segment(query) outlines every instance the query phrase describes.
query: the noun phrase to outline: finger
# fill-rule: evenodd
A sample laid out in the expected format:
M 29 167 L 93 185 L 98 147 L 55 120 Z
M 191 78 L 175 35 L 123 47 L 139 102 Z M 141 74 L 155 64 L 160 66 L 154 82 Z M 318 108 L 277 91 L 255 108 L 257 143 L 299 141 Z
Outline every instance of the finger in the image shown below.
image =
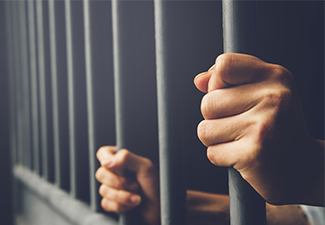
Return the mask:
M 139 186 L 134 180 L 121 176 L 119 176 L 110 171 L 103 167 L 100 167 L 96 172 L 96 179 L 101 183 L 116 189 L 121 189 L 129 191 L 134 193 L 138 191 L 139 190 Z
M 104 210 L 110 212 L 114 212 L 118 213 L 125 212 L 130 210 L 135 207 L 133 206 L 129 206 L 118 203 L 114 201 L 108 200 L 110 199 L 103 198 L 101 202 L 101 205 Z
M 262 93 L 259 93 L 264 90 L 259 87 L 263 84 L 256 85 L 258 84 L 246 84 L 248 85 L 243 85 L 235 87 L 224 89 L 218 89 L 208 93 L 203 98 L 201 104 L 201 110 L 202 114 L 205 119 L 214 119 L 236 115 L 245 112 L 249 110 L 258 104 L 261 100 Z
M 103 146 L 98 150 L 96 155 L 97 157 L 97 158 L 101 164 L 101 166 L 106 166 L 112 163 L 113 156 L 115 155 L 116 151 L 117 151 L 116 146 Z
M 122 149 L 116 153 L 113 166 L 122 170 L 127 169 L 137 174 L 140 172 L 144 172 L 142 171 L 147 170 L 153 166 L 152 162 L 148 159 L 137 155 L 125 149 Z
M 141 200 L 141 198 L 139 195 L 123 190 L 119 190 L 115 189 L 103 184 L 104 185 L 101 185 L 99 189 L 99 193 L 102 197 L 107 199 L 111 201 L 114 201 L 120 204 L 128 206 L 132 206 L 134 207 L 140 204 Z
M 199 74 L 195 77 L 194 82 L 195 86 L 201 91 L 207 93 L 208 89 L 208 85 L 210 78 L 212 74 L 213 68 L 216 66 L 214 65 L 206 72 L 204 72 Z
M 218 89 L 238 85 L 249 83 L 257 82 L 263 80 L 270 75 L 270 73 L 272 70 L 271 65 L 253 56 L 243 54 L 227 53 L 228 54 L 223 54 L 217 57 L 214 69 L 208 84 L 208 92 Z
M 259 145 L 255 144 L 247 138 L 244 138 L 237 141 L 228 142 L 210 146 L 207 149 L 207 156 L 211 163 L 218 166 L 225 167 L 233 167 L 240 172 L 248 168 L 248 167 L 253 168 L 257 167 L 259 165 L 254 165 L 258 162 L 255 157 L 258 157 L 259 149 Z
M 219 119 L 209 120 L 203 120 L 198 126 L 197 130 L 198 136 L 201 141 L 205 146 L 209 146 L 227 142 L 236 141 L 245 136 L 251 130 L 251 126 L 254 122 L 248 119 L 246 115 L 241 115 L 243 114 Z

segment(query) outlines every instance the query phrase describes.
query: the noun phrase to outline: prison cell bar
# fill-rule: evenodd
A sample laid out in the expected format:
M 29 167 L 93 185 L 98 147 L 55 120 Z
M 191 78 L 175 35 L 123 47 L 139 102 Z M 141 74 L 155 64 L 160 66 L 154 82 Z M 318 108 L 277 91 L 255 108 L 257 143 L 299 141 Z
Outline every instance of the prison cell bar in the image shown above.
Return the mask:
M 256 19 L 257 1 L 243 2 L 232 0 L 222 0 L 223 20 L 223 26 L 224 48 L 224 53 L 238 53 L 257 54 Z M 257 224 L 261 225 L 266 224 L 266 220 L 265 203 L 263 198 L 248 184 L 234 168 L 228 168 L 229 180 L 230 212 L 230 217 L 231 225 L 248 225 Z
M 126 90 L 125 86 L 128 81 L 127 77 L 129 74 L 122 70 L 123 56 L 122 45 L 120 42 L 120 33 L 122 28 L 120 23 L 121 11 L 121 2 L 117 0 L 111 0 L 112 18 L 112 25 L 113 47 L 113 56 L 114 78 L 114 87 L 115 109 L 115 118 L 116 140 L 116 145 L 118 150 L 125 148 L 127 148 L 126 144 L 127 140 L 126 134 L 127 130 L 126 126 L 127 110 L 126 111 L 127 97 L 125 91 Z M 141 224 L 141 217 L 137 207 L 133 210 L 120 214 L 119 219 L 119 225 L 129 225 L 134 224 L 134 220 Z M 129 171 L 125 171 L 125 176 L 133 176 Z
M 97 192 L 95 176 L 96 167 L 95 158 L 96 151 L 95 142 L 95 129 L 94 112 L 94 108 L 95 104 L 94 103 L 93 88 L 92 69 L 91 47 L 90 12 L 90 0 L 83 0 L 84 18 L 85 52 L 85 62 L 86 78 L 87 100 L 88 125 L 88 135 L 89 157 L 90 183 L 90 206 L 91 210 L 96 211 L 98 210 L 98 203 L 99 199 L 96 193 Z
M 37 99 L 38 93 L 37 83 L 37 79 L 36 72 L 37 74 L 36 43 L 35 15 L 34 8 L 34 1 L 28 1 L 28 13 L 29 45 L 29 70 L 31 82 L 31 106 L 32 112 L 31 110 L 32 116 L 32 135 L 33 157 L 33 168 L 36 173 L 40 173 L 40 167 L 39 154 L 40 150 L 39 141 L 39 124 L 38 117 L 39 119 L 38 110 L 38 103 Z
M 67 104 L 68 106 L 67 95 L 67 64 L 66 60 L 67 54 L 66 49 L 65 20 L 64 1 L 57 1 L 49 0 L 49 13 L 50 35 L 51 66 L 52 84 L 52 100 L 54 139 L 54 156 L 55 183 L 64 190 L 69 191 L 70 181 L 70 174 L 65 172 L 69 170 L 69 150 L 68 113 Z
M 21 157 L 22 157 L 21 161 L 24 165 L 29 166 L 30 164 L 29 158 L 30 144 L 30 140 L 28 137 L 29 131 L 28 133 L 29 125 L 29 96 L 28 77 L 28 73 L 27 50 L 27 40 L 26 19 L 25 2 L 19 2 L 18 5 L 19 14 L 18 15 L 20 34 L 20 38 L 19 49 L 20 53 L 18 57 L 20 58 L 20 64 L 19 66 L 20 70 L 17 76 L 19 77 L 20 83 L 18 87 L 20 95 L 21 105 L 21 111 L 20 109 L 21 117 L 20 115 L 21 121 L 21 136 L 21 141 L 20 145 L 21 149 Z
M 48 138 L 47 121 L 47 117 L 46 96 L 47 96 L 45 88 L 46 88 L 45 77 L 45 60 L 44 47 L 43 14 L 43 5 L 42 1 L 35 1 L 36 9 L 37 31 L 37 35 L 38 47 L 37 45 L 38 53 L 38 72 L 39 84 L 39 98 L 40 116 L 41 134 L 42 164 L 42 174 L 44 179 L 48 180 Z
M 175 74 L 172 68 L 172 63 L 170 60 L 168 51 L 171 47 L 173 35 L 169 32 L 168 28 L 173 21 L 168 20 L 168 11 L 172 5 L 168 5 L 168 1 L 158 0 L 154 0 L 155 29 L 156 47 L 156 65 L 157 87 L 158 119 L 159 141 L 160 180 L 161 219 L 161 225 L 173 225 L 186 224 L 186 192 L 184 168 L 183 162 L 184 156 L 182 145 L 182 127 L 180 107 L 181 103 L 179 92 L 180 82 L 181 82 L 179 74 Z
M 19 76 L 20 72 L 19 70 L 20 64 L 19 66 L 20 61 L 19 42 L 19 8 L 19 2 L 17 2 L 17 3 L 13 5 L 13 14 L 14 32 L 15 36 L 13 37 L 14 45 L 14 56 L 16 59 L 15 65 L 14 84 L 17 90 L 15 95 L 16 113 L 16 135 L 15 133 L 17 140 L 17 155 L 16 162 L 21 164 L 22 162 L 21 146 L 22 142 L 21 131 L 22 131 L 21 126 L 22 121 L 21 120 L 21 107 L 20 103 L 21 95 L 19 85 Z

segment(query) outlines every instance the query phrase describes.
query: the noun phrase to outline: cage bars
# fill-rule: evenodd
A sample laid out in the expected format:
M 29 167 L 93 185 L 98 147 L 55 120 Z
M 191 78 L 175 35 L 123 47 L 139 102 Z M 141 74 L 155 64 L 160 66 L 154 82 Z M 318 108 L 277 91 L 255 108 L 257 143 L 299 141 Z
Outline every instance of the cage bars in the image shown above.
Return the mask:
M 243 2 L 232 0 L 222 0 L 223 20 L 224 51 L 224 53 L 236 53 L 257 54 L 256 13 L 256 1 L 247 2 Z M 266 224 L 265 205 L 264 199 L 248 184 L 234 168 L 228 168 L 229 180 L 230 213 L 231 225 L 237 225 Z
M 186 224 L 186 193 L 184 167 L 184 160 L 182 140 L 182 124 L 181 120 L 182 116 L 180 110 L 181 101 L 178 93 L 181 81 L 179 74 L 175 74 L 175 72 L 172 68 L 172 63 L 169 56 L 169 51 L 172 46 L 171 43 L 172 34 L 168 32 L 171 22 L 168 18 L 168 10 L 173 6 L 168 4 L 168 2 L 160 0 L 154 0 L 155 26 L 156 50 L 156 65 L 157 87 L 158 119 L 159 141 L 160 180 L 161 219 L 161 225 Z

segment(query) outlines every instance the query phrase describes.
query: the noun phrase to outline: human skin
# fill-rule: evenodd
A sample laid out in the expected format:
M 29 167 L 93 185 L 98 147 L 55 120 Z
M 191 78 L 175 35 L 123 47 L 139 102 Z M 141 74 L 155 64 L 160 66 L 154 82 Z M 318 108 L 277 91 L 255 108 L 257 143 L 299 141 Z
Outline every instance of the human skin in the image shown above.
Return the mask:
M 249 55 L 228 53 L 219 56 L 214 64 L 207 72 L 199 74 L 194 81 L 197 88 L 207 94 L 202 98 L 201 109 L 204 120 L 198 126 L 198 135 L 203 144 L 207 146 L 207 155 L 210 161 L 217 166 L 234 167 L 251 186 L 268 202 L 274 204 L 304 204 L 324 206 L 324 141 L 314 139 L 308 134 L 303 113 L 296 90 L 293 76 L 288 70 L 281 66 L 267 63 L 255 57 Z
M 99 191 L 103 198 L 101 204 L 104 210 L 119 213 L 131 210 L 137 207 L 140 211 L 145 225 L 160 225 L 160 212 L 158 171 L 149 159 L 134 154 L 124 149 L 116 152 L 116 146 L 104 146 L 99 149 L 97 153 L 97 157 L 102 166 L 96 171 L 96 177 L 102 184 Z M 230 225 L 229 206 L 229 197 L 225 195 L 207 193 L 191 190 L 187 190 L 187 215 L 188 225 Z M 276 206 L 266 205 L 267 225 L 308 225 L 308 222 L 302 210 L 297 205 Z M 122 175 L 125 169 L 132 171 L 136 174 L 136 179 L 127 178 Z M 134 197 L 134 201 L 130 200 Z

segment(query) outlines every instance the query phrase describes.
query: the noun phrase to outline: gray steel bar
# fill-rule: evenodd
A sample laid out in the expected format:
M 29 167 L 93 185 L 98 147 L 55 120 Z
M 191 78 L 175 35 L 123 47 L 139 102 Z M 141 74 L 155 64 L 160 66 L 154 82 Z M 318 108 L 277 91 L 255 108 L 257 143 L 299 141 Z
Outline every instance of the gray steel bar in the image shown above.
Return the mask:
M 33 167 L 35 172 L 40 173 L 40 166 L 39 157 L 40 153 L 39 146 L 39 124 L 38 117 L 39 119 L 38 110 L 38 87 L 37 82 L 36 49 L 36 37 L 35 24 L 34 1 L 30 0 L 28 2 L 28 16 L 29 38 L 29 54 L 30 52 L 29 58 L 30 64 L 31 90 L 31 95 L 32 117 L 32 126 L 33 132 L 32 130 L 33 142 Z
M 69 147 L 69 129 L 68 122 L 67 77 L 67 59 L 65 25 L 66 27 L 65 14 L 65 6 L 63 1 L 56 1 L 50 0 L 49 5 L 50 42 L 51 60 L 52 91 L 53 117 L 54 141 L 54 155 L 55 181 L 58 186 L 67 191 L 70 191 L 70 179 L 69 166 L 70 162 Z
M 20 10 L 20 2 L 16 2 L 16 4 L 14 4 L 14 10 L 15 34 L 14 38 L 15 44 L 14 52 L 15 56 L 15 66 L 16 68 L 14 76 L 15 77 L 16 105 L 17 112 L 16 116 L 17 126 L 16 133 L 17 131 L 17 154 L 18 158 L 17 159 L 19 164 L 23 164 L 23 116 L 22 95 L 23 97 L 22 90 L 22 84 L 21 79 L 22 67 L 21 69 L 22 64 L 21 49 L 22 49 L 20 37 L 21 33 L 21 29 Z
M 118 0 L 112 0 L 112 18 L 113 40 L 113 46 L 114 80 L 114 87 L 115 95 L 114 93 L 115 101 L 115 118 L 116 140 L 116 145 L 118 150 L 123 149 L 121 148 L 126 148 L 125 143 L 125 135 L 124 135 L 126 131 L 124 122 L 123 118 L 125 118 L 125 110 L 123 110 L 123 106 L 124 94 L 122 89 L 123 83 L 122 77 L 120 71 L 120 45 L 119 40 L 119 14 L 118 7 L 119 5 Z M 124 225 L 128 225 L 132 224 L 132 221 L 135 221 L 133 217 L 132 212 L 125 213 L 121 214 L 120 213 L 119 224 Z
M 70 193 L 75 199 L 76 195 L 76 167 L 75 156 L 76 152 L 75 145 L 75 122 L 74 118 L 75 114 L 74 93 L 73 60 L 72 46 L 71 13 L 71 0 L 65 0 L 65 7 L 66 25 L 66 29 L 67 51 L 67 58 L 68 92 L 68 99 L 69 105 L 68 103 L 69 119 L 69 132 L 70 144 L 69 148 L 70 152 Z
M 127 76 L 131 75 L 126 73 L 122 69 L 123 64 L 122 59 L 123 50 L 122 49 L 122 45 L 120 41 L 122 28 L 120 22 L 121 17 L 126 16 L 121 14 L 120 8 L 121 2 L 117 0 L 112 0 L 112 21 L 113 43 L 113 53 L 114 75 L 114 80 L 115 114 L 116 143 L 116 145 L 118 150 L 129 147 L 125 145 L 127 145 L 127 124 L 126 120 L 128 111 L 127 112 L 126 103 L 127 105 L 126 83 L 129 82 Z M 134 223 L 134 221 L 138 221 L 141 225 L 141 215 L 136 207 L 136 209 L 120 214 L 119 224 L 124 225 L 129 225 Z M 132 174 L 125 170 L 125 176 L 132 176 Z
M 90 18 L 90 8 L 89 4 L 90 4 L 89 0 L 84 0 L 84 21 L 85 43 L 85 54 L 86 76 L 87 100 L 88 124 L 88 131 L 89 137 L 88 135 L 89 149 L 89 161 L 90 183 L 90 206 L 93 211 L 98 211 L 98 197 L 97 192 L 95 175 L 96 167 L 96 161 L 95 157 L 96 153 L 95 138 L 94 109 L 93 89 L 92 70 L 91 47 L 91 41 Z
M 224 46 L 224 53 L 235 52 L 253 54 L 257 54 L 256 15 L 257 6 L 256 8 L 257 1 L 247 1 L 223 0 L 223 24 Z M 261 225 L 266 224 L 266 220 L 265 203 L 263 198 L 248 184 L 234 168 L 229 168 L 228 172 L 229 174 L 229 185 L 230 207 L 230 217 L 232 225 L 248 225 L 257 224 Z
M 172 70 L 172 63 L 169 59 L 169 50 L 172 46 L 172 34 L 168 33 L 168 24 L 172 23 L 168 19 L 168 11 L 169 7 L 167 1 L 154 0 L 155 26 L 156 48 L 157 91 L 158 111 L 159 141 L 160 179 L 161 207 L 161 225 L 173 225 L 186 224 L 186 193 L 184 167 L 182 160 L 184 158 L 182 144 L 182 128 L 180 107 L 181 103 L 179 92 L 181 77 Z
M 69 1 L 65 1 L 66 28 L 67 50 L 67 59 L 68 83 L 69 115 L 70 153 L 70 194 L 74 197 L 89 203 L 89 157 L 88 138 L 87 105 L 85 65 L 85 60 L 84 51 L 85 47 L 84 34 L 84 23 L 83 2 L 79 1 Z
M 98 148 L 106 144 L 115 145 L 114 95 L 113 80 L 111 33 L 111 1 L 83 1 L 83 29 L 84 35 L 77 36 L 84 36 L 84 40 L 83 47 L 85 51 L 84 56 L 87 82 L 86 84 L 87 104 L 89 133 L 87 133 L 89 141 L 87 145 L 88 156 L 87 156 L 89 167 L 87 167 L 89 174 L 89 179 L 90 191 L 88 192 L 90 195 L 91 208 L 96 211 L 103 211 L 100 204 L 101 197 L 98 192 L 100 184 L 95 178 L 95 171 L 100 166 L 98 161 L 95 156 Z M 76 17 L 76 23 L 82 19 Z
M 20 89 L 21 94 L 22 120 L 22 147 L 21 145 L 22 151 L 22 155 L 23 159 L 22 160 L 25 166 L 31 167 L 31 155 L 30 150 L 31 152 L 30 143 L 30 105 L 29 98 L 30 94 L 29 89 L 28 64 L 27 33 L 26 26 L 27 28 L 26 19 L 27 19 L 26 14 L 26 1 L 19 1 L 19 9 L 20 31 L 20 37 L 19 35 L 20 43 L 20 62 L 21 62 L 20 66 L 21 86 L 21 91 Z
M 57 64 L 56 43 L 55 20 L 55 15 L 54 0 L 48 0 L 49 7 L 49 11 L 50 41 L 51 64 L 52 95 L 53 113 L 53 125 L 54 133 L 53 131 L 54 139 L 54 160 L 55 182 L 58 187 L 62 186 L 61 185 L 60 164 L 60 150 L 59 119 L 59 113 L 58 106 L 59 108 L 58 99 L 58 89 L 57 68 Z
M 47 118 L 47 110 L 46 91 L 45 64 L 44 45 L 43 16 L 42 1 L 36 1 L 36 12 L 37 24 L 38 56 L 38 67 L 39 89 L 40 110 L 41 140 L 42 162 L 42 174 L 45 179 L 48 180 L 48 141 Z

